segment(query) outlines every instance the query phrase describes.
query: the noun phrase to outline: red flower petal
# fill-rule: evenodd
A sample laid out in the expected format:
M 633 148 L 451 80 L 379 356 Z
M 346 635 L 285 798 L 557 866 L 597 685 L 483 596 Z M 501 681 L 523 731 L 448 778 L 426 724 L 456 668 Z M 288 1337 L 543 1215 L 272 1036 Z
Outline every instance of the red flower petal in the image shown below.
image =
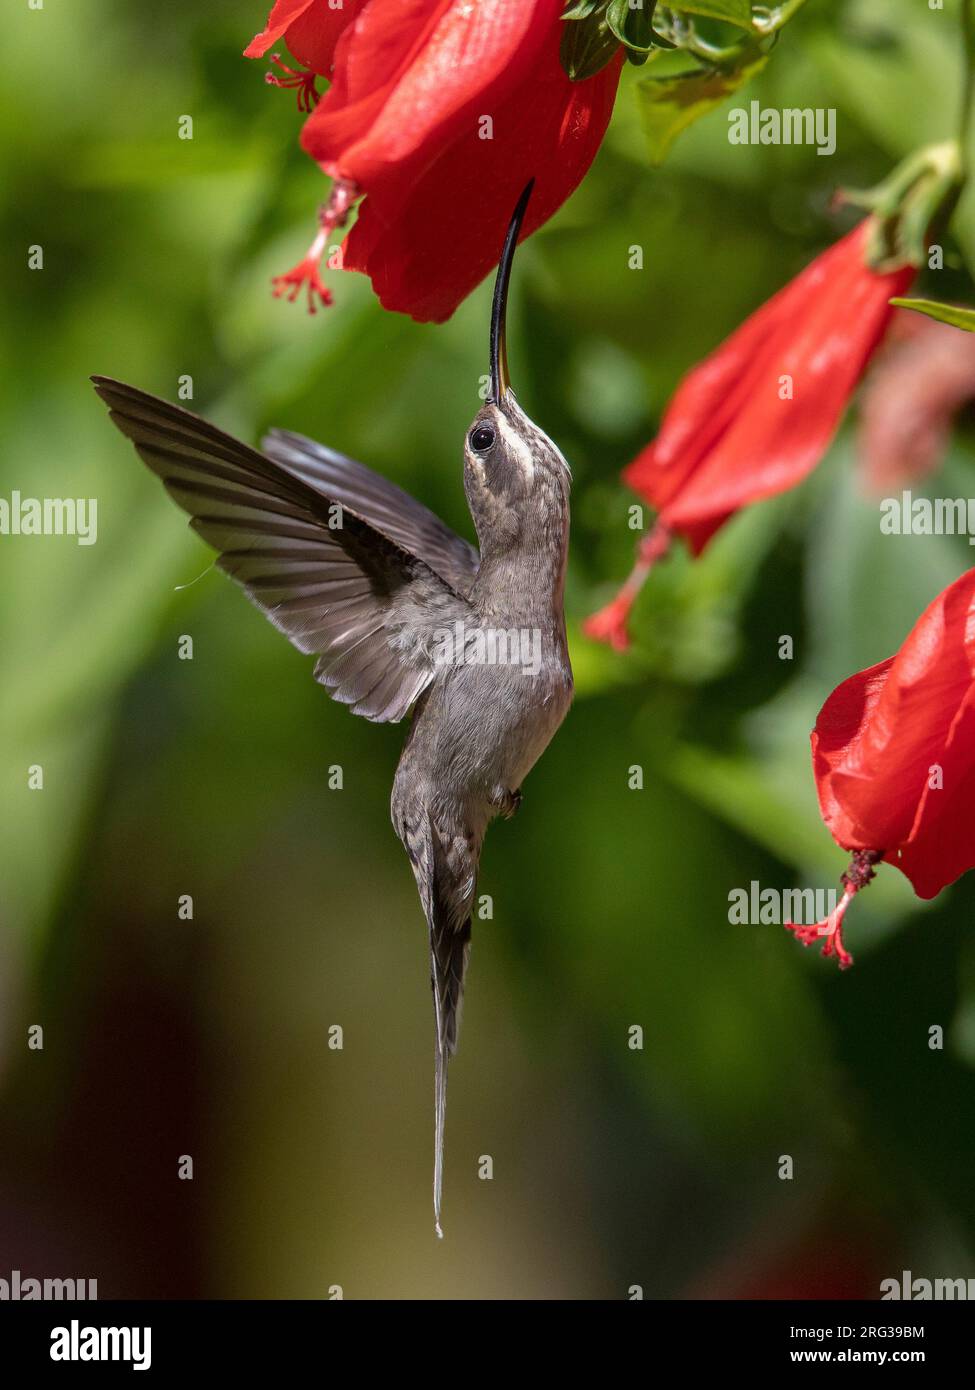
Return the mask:
M 264 31 L 255 37 L 244 51 L 244 57 L 261 57 L 283 37 L 296 58 L 310 69 L 325 76 L 331 75 L 337 43 L 368 0 L 344 0 L 340 8 L 334 8 L 325 0 L 276 0 Z
M 493 116 L 498 126 L 496 105 L 530 71 L 546 41 L 558 31 L 561 0 L 451 0 L 402 0 L 394 9 L 370 4 L 342 42 L 332 87 L 303 131 L 302 145 L 330 175 L 353 180 L 368 192 L 379 191 L 388 176 L 405 188 L 414 181 L 455 137 L 477 129 L 480 116 Z M 523 107 L 504 144 L 510 150 L 513 138 L 522 138 L 528 108 Z
M 919 898 L 931 899 L 975 864 L 973 838 L 975 771 L 975 691 L 970 690 L 950 729 L 942 756 L 944 785 L 937 789 L 926 785 L 908 841 L 896 856 L 886 856 L 909 878 Z
M 290 25 L 317 0 L 275 0 L 264 30 L 256 36 L 244 50 L 244 56 L 253 58 L 263 56 L 271 46 L 281 39 Z
M 287 31 L 287 44 L 292 53 L 309 68 L 327 77 L 332 77 L 337 45 L 369 0 L 344 0 L 341 9 L 333 9 L 327 5 L 326 0 L 313 0 L 312 6 L 301 14 Z

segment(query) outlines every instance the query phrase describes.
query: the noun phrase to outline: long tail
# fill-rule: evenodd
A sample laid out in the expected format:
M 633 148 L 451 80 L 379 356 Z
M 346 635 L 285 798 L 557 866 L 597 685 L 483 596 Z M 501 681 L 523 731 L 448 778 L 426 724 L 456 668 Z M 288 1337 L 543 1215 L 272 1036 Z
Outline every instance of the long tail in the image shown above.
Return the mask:
M 436 1232 L 442 1239 L 441 1214 L 448 1063 L 456 1049 L 465 976 L 470 954 L 471 922 L 480 844 L 471 833 L 438 826 L 426 805 L 395 804 L 393 819 L 411 861 L 429 930 L 432 987 L 436 1025 L 435 1078 L 435 1153 L 433 1186 Z
M 435 1131 L 434 1202 L 436 1233 L 442 1239 L 441 1206 L 444 1161 L 444 1141 L 448 1068 L 449 1058 L 456 1050 L 464 981 L 470 954 L 471 923 L 469 919 L 458 928 L 436 918 L 430 925 L 431 971 L 437 1030 L 435 1062 Z

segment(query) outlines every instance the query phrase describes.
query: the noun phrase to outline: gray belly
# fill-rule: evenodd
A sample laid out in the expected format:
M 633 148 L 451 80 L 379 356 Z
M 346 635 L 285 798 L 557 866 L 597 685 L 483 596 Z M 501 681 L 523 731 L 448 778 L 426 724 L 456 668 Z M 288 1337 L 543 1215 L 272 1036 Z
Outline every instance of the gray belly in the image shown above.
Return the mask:
M 536 672 L 514 667 L 478 665 L 454 667 L 437 677 L 414 728 L 404 760 L 409 759 L 413 775 L 427 781 L 433 799 L 458 800 L 468 803 L 490 802 L 499 788 L 516 791 L 565 719 L 572 697 L 571 671 L 566 660 L 545 661 Z

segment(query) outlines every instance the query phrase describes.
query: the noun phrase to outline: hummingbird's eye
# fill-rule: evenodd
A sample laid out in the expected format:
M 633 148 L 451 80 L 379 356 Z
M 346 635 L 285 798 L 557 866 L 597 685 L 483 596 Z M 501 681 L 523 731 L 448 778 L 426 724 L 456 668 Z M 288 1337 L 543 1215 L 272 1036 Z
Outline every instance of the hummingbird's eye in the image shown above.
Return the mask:
M 495 442 L 495 431 L 490 425 L 480 425 L 471 432 L 470 439 L 470 445 L 475 452 L 486 452 Z

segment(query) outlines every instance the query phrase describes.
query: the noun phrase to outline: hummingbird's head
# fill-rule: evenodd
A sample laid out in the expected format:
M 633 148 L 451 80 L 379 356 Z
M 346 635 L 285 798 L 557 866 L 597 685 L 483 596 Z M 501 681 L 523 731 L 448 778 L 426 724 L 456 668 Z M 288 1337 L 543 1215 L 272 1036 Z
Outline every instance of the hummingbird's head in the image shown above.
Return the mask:
M 490 334 L 491 392 L 469 429 L 465 443 L 465 490 L 483 552 L 508 549 L 522 540 L 540 542 L 539 527 L 558 531 L 560 539 L 567 527 L 569 468 L 562 454 L 544 432 L 521 410 L 509 383 L 506 348 L 506 309 L 513 256 L 534 182 L 530 181 L 521 195 L 508 228 L 495 285 Z

